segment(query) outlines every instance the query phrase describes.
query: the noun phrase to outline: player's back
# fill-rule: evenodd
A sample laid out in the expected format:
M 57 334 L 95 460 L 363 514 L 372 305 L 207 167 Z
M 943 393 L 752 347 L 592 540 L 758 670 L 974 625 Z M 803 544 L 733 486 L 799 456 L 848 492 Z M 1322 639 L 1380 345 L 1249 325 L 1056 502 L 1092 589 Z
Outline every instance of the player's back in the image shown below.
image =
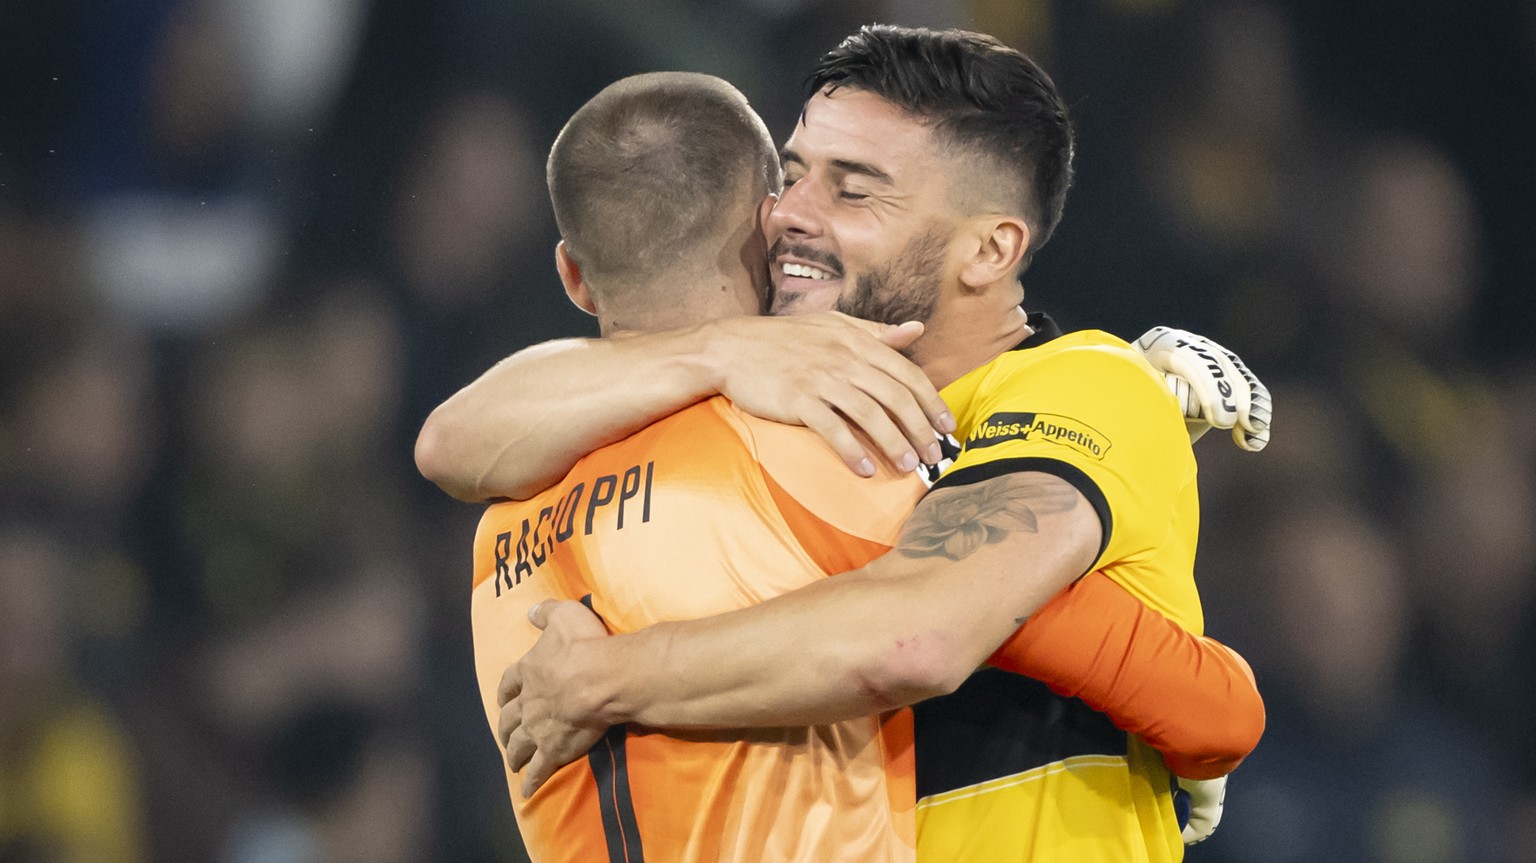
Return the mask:
M 888 474 L 871 481 L 851 476 L 826 446 L 806 432 L 749 418 L 724 400 L 712 398 L 584 458 L 560 484 L 530 501 L 494 505 L 487 510 L 476 537 L 473 615 L 476 664 L 488 720 L 496 724 L 495 691 L 501 672 L 531 646 L 538 634 L 526 620 L 526 609 L 542 599 L 591 597 L 592 605 L 614 632 L 629 632 L 657 622 L 700 617 L 749 606 L 834 573 L 858 567 L 887 549 L 923 488 L 914 477 Z M 912 860 L 914 851 L 910 712 L 821 726 L 671 734 L 635 727 L 614 729 L 585 759 L 564 767 L 528 801 L 512 796 L 524 840 L 534 861 L 636 860 L 697 861 Z

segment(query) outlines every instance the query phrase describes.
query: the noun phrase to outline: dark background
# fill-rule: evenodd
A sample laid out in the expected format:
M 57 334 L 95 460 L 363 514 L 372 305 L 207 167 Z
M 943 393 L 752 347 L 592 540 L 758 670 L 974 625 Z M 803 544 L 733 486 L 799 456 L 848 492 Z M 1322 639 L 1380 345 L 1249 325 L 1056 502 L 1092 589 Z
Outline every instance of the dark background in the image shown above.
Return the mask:
M 1198 573 L 1212 633 L 1251 658 L 1271 710 L 1266 740 L 1234 777 L 1224 826 L 1189 858 L 1201 861 L 1536 861 L 1536 606 L 1533 601 L 1536 327 L 1536 3 L 1506 2 L 831 0 L 3 0 L 0 28 L 0 861 L 491 861 L 523 859 L 469 662 L 469 546 L 477 509 L 453 503 L 415 475 L 410 444 L 429 409 L 503 355 L 541 339 L 596 331 L 559 292 L 541 162 L 563 119 L 611 79 L 656 68 L 716 72 L 742 87 L 782 139 L 801 102 L 800 82 L 815 57 L 864 21 L 974 26 L 1039 56 L 1069 99 L 1080 133 L 1078 179 L 1061 229 L 1027 276 L 1028 306 L 1130 338 L 1159 322 L 1204 332 L 1240 352 L 1275 390 L 1275 443 L 1255 457 L 1215 435 L 1200 444 L 1205 525 Z

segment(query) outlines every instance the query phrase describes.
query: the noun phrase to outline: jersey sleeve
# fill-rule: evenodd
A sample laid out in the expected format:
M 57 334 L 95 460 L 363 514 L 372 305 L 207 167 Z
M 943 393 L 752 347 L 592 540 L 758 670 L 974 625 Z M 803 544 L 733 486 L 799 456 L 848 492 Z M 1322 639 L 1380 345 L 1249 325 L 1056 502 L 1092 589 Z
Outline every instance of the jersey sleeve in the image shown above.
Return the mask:
M 1194 477 L 1194 462 L 1180 412 L 1160 377 L 1129 348 L 1102 343 L 1068 347 L 1036 361 L 1026 374 L 1007 363 L 1001 364 L 975 394 L 967 437 L 952 469 L 935 484 L 935 488 L 972 483 L 1014 472 L 1038 471 L 1055 475 L 1076 487 L 1094 508 L 1102 525 L 1101 546 L 1093 570 L 1109 561 L 1136 560 L 1160 548 L 1169 533 L 1178 494 Z
M 1094 572 L 1061 592 L 1027 621 L 989 660 L 995 667 L 1041 680 L 1059 695 L 1076 698 L 1108 716 L 1120 729 L 1140 735 L 1149 745 L 1161 752 L 1173 774 L 1190 779 L 1206 779 L 1228 774 L 1253 750 L 1264 728 L 1265 712 L 1251 671 L 1239 655 L 1214 640 L 1189 633 L 1145 605 L 1103 574 Z

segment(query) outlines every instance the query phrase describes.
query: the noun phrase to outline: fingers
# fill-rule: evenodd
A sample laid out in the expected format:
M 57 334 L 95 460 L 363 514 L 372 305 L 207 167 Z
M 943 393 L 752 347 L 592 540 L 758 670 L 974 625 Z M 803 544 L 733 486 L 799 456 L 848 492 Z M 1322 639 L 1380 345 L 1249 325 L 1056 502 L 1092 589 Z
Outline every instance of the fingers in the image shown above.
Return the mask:
M 522 689 L 522 674 L 520 666 L 515 663 L 505 670 L 498 686 L 498 705 L 505 708 L 508 703 L 519 695 Z
M 521 791 L 525 799 L 532 796 L 553 774 L 559 765 L 545 755 L 542 751 L 534 752 L 527 764 L 527 769 L 524 775 Z
M 776 421 L 802 424 L 819 432 L 853 471 L 867 477 L 874 474 L 873 455 L 882 454 L 894 465 L 916 465 L 912 459 L 938 461 L 935 432 L 948 433 L 956 427 L 953 416 L 924 372 L 897 352 L 920 336 L 924 327 L 916 321 L 892 327 L 831 312 L 788 319 L 760 319 L 734 322 L 721 331 L 728 337 L 716 339 L 711 367 L 720 369 L 719 391 L 749 413 Z M 853 429 L 861 431 L 869 441 L 858 441 Z
M 573 638 L 595 637 L 607 634 L 600 617 L 582 601 L 546 599 L 529 608 L 527 614 L 529 621 L 538 629 L 548 634 L 539 638 L 541 644 L 547 640 L 556 645 L 561 645 Z M 521 666 L 531 661 L 536 654 L 531 652 L 517 665 Z M 554 650 L 563 649 L 557 646 Z
M 833 408 L 818 400 L 807 400 L 798 412 L 799 422 L 821 436 L 851 470 L 860 476 L 869 477 L 874 475 L 875 467 L 870 455 L 854 434 L 848 422 Z
M 1189 420 L 1201 417 L 1201 408 L 1198 398 L 1188 381 L 1172 373 L 1164 373 L 1165 382 L 1177 401 L 1184 416 Z
M 538 629 L 542 631 L 547 628 L 550 614 L 553 606 L 557 605 L 559 601 L 552 599 L 546 599 L 529 608 L 527 615 L 530 622 Z
M 1246 381 L 1228 356 L 1228 352 L 1203 337 L 1185 331 L 1156 326 L 1137 340 L 1136 346 L 1151 365 L 1165 375 L 1187 418 L 1203 420 L 1216 428 L 1233 428 L 1249 404 L 1249 393 Z M 1173 378 L 1182 379 L 1188 390 L 1186 394 Z M 1199 404 L 1198 412 L 1191 411 L 1191 400 Z
M 916 321 L 910 321 L 897 325 L 886 325 L 877 335 L 880 341 L 895 350 L 903 350 L 908 347 L 922 335 L 925 329 L 923 323 Z
M 608 635 L 607 630 L 600 617 L 584 603 L 572 600 L 546 600 L 530 610 L 530 619 L 537 611 L 541 616 L 542 623 L 536 620 L 534 624 L 552 635 L 541 636 L 541 640 L 558 635 L 554 643 L 560 646 L 573 639 L 599 638 Z
M 1213 421 L 1215 390 L 1215 382 L 1208 364 L 1201 361 L 1192 347 L 1193 334 L 1163 326 L 1156 326 L 1138 338 L 1134 345 L 1157 371 L 1163 373 L 1165 381 L 1177 401 L 1186 420 L 1217 424 Z
M 1267 446 L 1272 415 L 1272 400 L 1268 389 L 1248 367 L 1236 353 L 1211 340 L 1200 337 L 1224 362 L 1223 368 L 1231 368 L 1247 387 L 1248 403 L 1240 406 L 1233 427 L 1233 438 L 1241 449 L 1256 452 Z
M 1233 439 L 1241 449 L 1251 452 L 1258 452 L 1263 450 L 1268 444 L 1270 437 L 1270 432 L 1268 428 L 1260 432 L 1252 432 L 1240 425 L 1233 428 Z
M 503 704 L 498 717 L 497 732 L 497 740 L 504 748 L 511 746 L 509 742 L 521 726 L 521 704 L 516 698 Z
M 891 355 L 888 359 L 879 357 L 871 367 L 854 367 L 847 371 L 844 383 L 826 389 L 823 400 L 845 418 L 869 439 L 891 464 L 903 470 L 914 470 L 919 460 L 932 465 L 941 459 L 938 435 L 954 431 L 955 422 L 946 404 L 923 373 L 902 357 Z
M 860 356 L 872 368 L 882 372 L 906 391 L 898 395 L 887 386 L 870 385 L 871 378 L 850 378 L 850 382 L 859 386 L 881 403 L 903 428 L 916 451 L 922 454 L 932 442 L 933 432 L 944 434 L 952 433 L 956 426 L 948 407 L 921 368 L 906 358 L 891 351 L 860 351 Z M 874 336 L 881 344 L 896 351 L 904 350 L 919 338 L 926 329 L 921 322 L 911 321 L 896 325 L 885 325 L 833 312 L 829 319 L 841 322 Z M 916 431 L 923 422 L 932 430 L 924 429 L 920 434 Z M 906 401 L 908 397 L 915 403 L 915 412 Z
M 1250 394 L 1250 403 L 1248 411 L 1244 412 L 1240 419 L 1241 424 L 1249 431 L 1255 433 L 1268 431 L 1272 417 L 1272 400 L 1268 389 L 1248 368 L 1237 354 L 1215 345 L 1247 383 Z
M 884 396 L 878 385 L 864 387 L 900 421 L 908 436 L 920 454 L 927 445 L 932 443 L 933 433 L 948 434 L 955 430 L 956 423 L 947 405 L 922 369 L 901 355 L 887 352 L 870 357 L 871 365 L 897 384 L 902 391 L 901 395 Z M 916 413 L 902 400 L 909 397 L 915 404 Z
M 887 440 L 875 439 L 890 462 L 904 470 L 915 470 L 918 461 L 935 465 L 942 457 L 935 420 L 913 391 L 891 377 L 875 380 L 865 392 L 880 406 L 895 433 Z M 947 419 L 949 428 L 953 431 L 953 419 L 943 402 L 939 399 L 941 417 Z M 861 419 L 855 419 L 859 428 L 869 434 L 869 429 Z M 909 463 L 904 458 L 910 454 L 915 458 Z
M 1177 786 L 1180 793 L 1186 795 L 1189 808 L 1188 820 L 1181 831 L 1185 845 L 1196 844 L 1210 837 L 1218 827 L 1223 817 L 1227 777 L 1223 776 L 1209 780 L 1190 780 L 1182 778 L 1177 778 Z
M 1208 393 L 1210 404 L 1202 406 L 1210 409 L 1205 418 L 1215 427 L 1225 429 L 1235 427 L 1240 417 L 1248 411 L 1250 403 L 1248 388 L 1242 376 L 1230 359 L 1230 353 L 1201 337 L 1195 335 L 1192 340 L 1197 356 L 1208 362 L 1213 361 L 1219 368 L 1219 376 Z
M 522 771 L 537 754 L 537 746 L 531 737 L 523 730 L 519 729 L 508 740 L 506 751 L 506 759 L 508 767 L 514 772 Z
M 827 392 L 827 403 L 867 437 L 891 464 L 904 471 L 916 470 L 919 460 L 919 452 L 925 452 L 936 443 L 936 438 L 908 393 L 898 385 L 888 379 L 872 385 L 885 388 L 884 397 L 906 405 L 906 423 L 912 423 L 915 416 L 916 428 L 911 434 L 880 400 L 866 390 L 850 385 L 842 385 Z M 916 438 L 921 450 L 915 446 L 912 437 Z
M 925 328 L 923 322 L 914 320 L 897 324 L 889 324 L 857 317 L 840 312 L 830 311 L 800 316 L 800 319 L 810 325 L 831 325 L 849 328 L 875 337 L 895 349 L 900 350 L 908 346 L 923 334 Z
M 1272 400 L 1269 390 L 1247 367 L 1237 355 L 1217 346 L 1225 353 L 1247 383 L 1250 391 L 1250 402 L 1248 410 L 1240 414 L 1238 423 L 1233 430 L 1234 439 L 1241 448 L 1254 452 L 1261 451 L 1269 442 L 1272 417 Z

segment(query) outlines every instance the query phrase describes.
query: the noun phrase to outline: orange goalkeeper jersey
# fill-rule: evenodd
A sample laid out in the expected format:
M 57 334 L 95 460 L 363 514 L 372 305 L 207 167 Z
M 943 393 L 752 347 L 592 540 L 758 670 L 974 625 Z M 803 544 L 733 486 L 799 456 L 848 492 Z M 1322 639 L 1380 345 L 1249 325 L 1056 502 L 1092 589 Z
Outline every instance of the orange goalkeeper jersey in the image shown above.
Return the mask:
M 472 615 L 476 664 L 487 720 L 497 726 L 496 691 L 502 671 L 531 647 L 538 634 L 524 614 L 541 599 L 590 597 L 594 609 L 614 632 L 629 632 L 660 621 L 696 618 L 749 606 L 826 576 L 859 567 L 888 548 L 925 487 L 915 475 L 885 474 L 869 481 L 852 476 L 833 453 L 808 431 L 754 419 L 718 397 L 689 408 L 582 460 L 561 483 L 531 500 L 490 506 L 475 539 Z M 517 790 L 521 779 L 509 774 L 513 806 L 529 856 L 539 863 L 619 861 L 913 861 L 915 796 L 910 711 L 820 726 L 684 734 L 618 726 L 583 759 L 566 766 L 526 802 Z

